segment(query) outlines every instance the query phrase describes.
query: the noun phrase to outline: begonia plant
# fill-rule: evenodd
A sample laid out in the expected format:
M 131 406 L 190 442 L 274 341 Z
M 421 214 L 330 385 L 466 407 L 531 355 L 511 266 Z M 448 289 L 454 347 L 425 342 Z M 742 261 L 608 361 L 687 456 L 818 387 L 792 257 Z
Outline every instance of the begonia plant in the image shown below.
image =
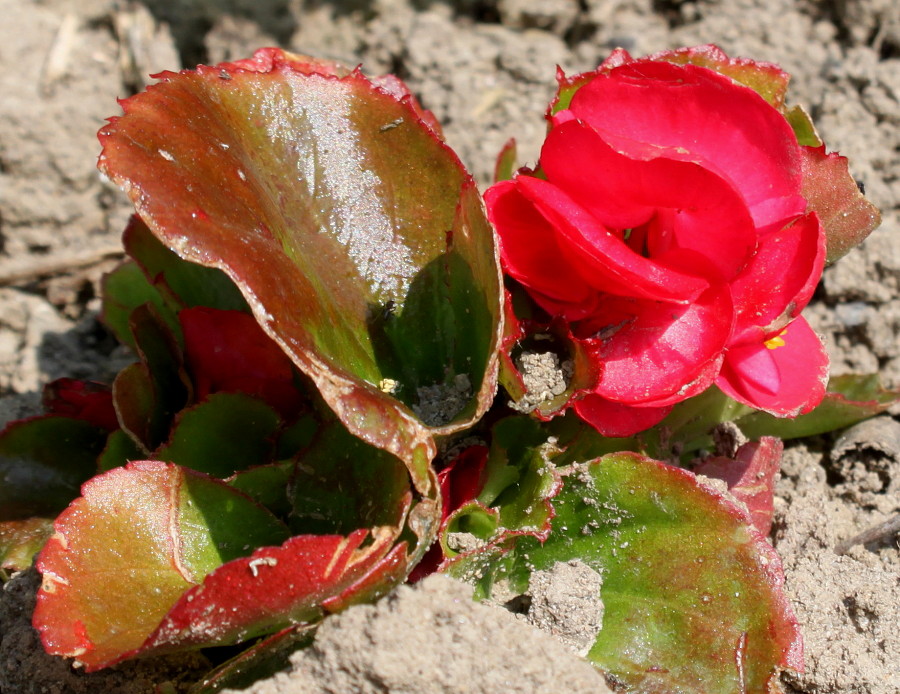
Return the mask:
M 546 114 L 548 133 L 536 165 L 516 170 L 514 144 L 499 153 L 496 182 L 484 194 L 443 138 L 439 124 L 399 79 L 265 48 L 249 59 L 160 75 L 101 130 L 100 170 L 128 194 L 136 211 L 122 238 L 130 259 L 105 278 L 102 321 L 137 358 L 108 385 L 65 379 L 45 387 L 45 414 L 10 424 L 0 435 L 0 559 L 6 572 L 35 564 L 43 576 L 33 620 L 47 651 L 94 670 L 136 657 L 240 643 L 243 650 L 192 687 L 194 694 L 214 692 L 309 641 L 317 625 L 330 614 L 438 570 L 474 584 L 476 598 L 507 599 L 527 593 L 532 574 L 575 559 L 602 576 L 603 618 L 583 655 L 625 692 L 772 692 L 781 669 L 803 667 L 800 631 L 785 595 L 779 559 L 766 539 L 783 439 L 839 429 L 885 409 L 898 398 L 870 377 L 828 378 L 827 354 L 802 314 L 825 267 L 863 240 L 880 221 L 837 154 L 827 152 L 802 108 L 786 106 L 787 74 L 772 64 L 728 57 L 710 45 L 633 58 L 620 48 L 594 72 L 564 76 Z M 750 439 L 728 444 L 728 426 Z

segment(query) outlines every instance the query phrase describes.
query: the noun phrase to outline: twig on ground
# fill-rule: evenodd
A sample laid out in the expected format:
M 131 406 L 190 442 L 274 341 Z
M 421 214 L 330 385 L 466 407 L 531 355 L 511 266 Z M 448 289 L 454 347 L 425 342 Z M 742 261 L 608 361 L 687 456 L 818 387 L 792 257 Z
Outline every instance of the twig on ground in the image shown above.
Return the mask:
M 840 555 L 845 554 L 852 547 L 859 544 L 866 544 L 887 538 L 894 534 L 900 532 L 900 514 L 897 514 L 887 520 L 856 535 L 849 539 L 839 543 L 835 547 L 835 552 Z
M 7 272 L 0 272 L 0 286 L 12 286 L 24 284 L 55 275 L 65 274 L 71 271 L 91 266 L 112 258 L 125 256 L 121 246 L 92 249 L 83 253 L 65 258 L 52 258 L 31 262 Z

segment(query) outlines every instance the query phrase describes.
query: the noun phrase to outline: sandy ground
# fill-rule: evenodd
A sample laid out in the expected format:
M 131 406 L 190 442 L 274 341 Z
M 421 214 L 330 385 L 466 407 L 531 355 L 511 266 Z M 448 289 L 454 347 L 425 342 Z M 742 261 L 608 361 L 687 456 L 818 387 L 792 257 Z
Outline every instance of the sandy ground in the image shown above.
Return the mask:
M 143 3 L 106 0 L 0 0 L 0 293 L 0 391 L 4 420 L 33 409 L 42 383 L 63 376 L 109 379 L 126 358 L 95 319 L 98 278 L 117 261 L 120 231 L 131 208 L 96 172 L 96 132 L 105 118 L 118 112 L 115 100 L 142 87 L 149 72 L 240 57 L 263 45 L 282 45 L 295 51 L 362 64 L 371 72 L 393 72 L 404 78 L 444 125 L 447 139 L 483 184 L 487 182 L 497 150 L 511 136 L 518 138 L 522 163 L 535 160 L 544 130 L 541 114 L 554 89 L 554 64 L 570 72 L 593 68 L 616 45 L 640 55 L 675 46 L 714 42 L 731 54 L 778 62 L 793 74 L 792 99 L 808 108 L 828 145 L 850 157 L 853 173 L 884 213 L 884 223 L 863 246 L 829 270 L 807 314 L 826 339 L 836 373 L 880 371 L 888 385 L 900 386 L 900 11 L 896 0 L 740 0 L 725 3 L 636 0 L 466 0 L 446 1 L 161 0 Z M 864 429 L 788 446 L 779 486 L 773 540 L 785 563 L 788 590 L 804 628 L 808 666 L 804 674 L 785 674 L 785 688 L 796 692 L 890 694 L 900 691 L 900 555 L 895 538 L 836 554 L 834 544 L 900 511 L 900 425 L 886 415 Z M 29 580 L 27 575 L 7 585 L 0 603 L 0 693 L 39 692 L 150 692 L 152 681 L 129 666 L 94 679 L 72 674 L 64 662 L 45 659 L 28 628 Z M 335 632 L 317 646 L 321 678 L 369 666 L 340 659 L 347 651 L 331 645 L 357 640 L 384 610 L 410 621 L 398 631 L 411 651 L 421 642 L 421 622 L 397 605 L 418 598 L 408 589 L 383 608 L 335 623 Z M 443 665 L 462 673 L 484 658 L 506 615 L 479 621 L 484 646 Z M 469 610 L 456 585 L 429 586 L 429 601 L 447 612 Z M 173 681 L 192 664 L 168 664 L 155 675 Z M 353 691 L 426 691 L 393 679 L 383 687 Z M 493 691 L 490 681 L 470 681 L 470 689 L 441 688 L 429 691 Z M 274 681 L 259 685 L 258 693 L 289 690 Z M 515 655 L 505 651 L 496 657 L 516 667 Z M 534 661 L 534 649 L 518 666 Z M 556 672 L 549 655 L 545 670 Z

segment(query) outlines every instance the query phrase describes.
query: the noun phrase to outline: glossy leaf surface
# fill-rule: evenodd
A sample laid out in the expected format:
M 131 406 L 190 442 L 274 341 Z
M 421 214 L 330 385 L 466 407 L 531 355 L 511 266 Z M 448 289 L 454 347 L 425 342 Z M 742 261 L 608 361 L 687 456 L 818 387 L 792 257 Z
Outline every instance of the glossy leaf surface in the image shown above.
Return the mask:
M 186 260 L 224 270 L 241 290 L 261 325 L 314 381 L 328 403 L 352 432 L 406 460 L 418 488 L 428 489 L 427 462 L 433 455 L 432 431 L 413 414 L 425 388 L 468 381 L 471 390 L 460 399 L 461 410 L 434 424 L 460 429 L 486 409 L 495 389 L 496 347 L 500 313 L 499 277 L 492 234 L 472 178 L 426 123 L 409 97 L 377 86 L 355 71 L 337 76 L 334 68 L 270 50 L 252 61 L 163 75 L 160 83 L 122 103 L 125 113 L 101 131 L 101 169 L 127 191 L 148 227 L 168 247 Z
M 630 691 L 681 694 L 687 692 L 722 693 L 763 692 L 782 666 L 799 667 L 802 662 L 798 628 L 781 589 L 783 578 L 777 556 L 739 508 L 698 483 L 692 473 L 628 453 L 609 455 L 571 470 L 559 495 L 552 500 L 555 511 L 550 534 L 543 543 L 533 536 L 512 537 L 459 557 L 451 563 L 448 572 L 474 581 L 483 595 L 490 595 L 494 581 L 505 580 L 515 592 L 526 590 L 532 570 L 548 570 L 558 563 L 578 559 L 602 574 L 603 626 L 587 658 Z
M 185 468 L 154 461 L 139 461 L 96 477 L 85 484 L 80 497 L 56 519 L 55 532 L 39 556 L 38 567 L 44 577 L 33 620 L 49 653 L 79 658 L 89 670 L 107 666 L 137 651 L 188 587 L 199 585 L 207 574 L 230 560 L 247 555 L 257 546 L 282 543 L 288 536 L 287 528 L 246 496 L 218 481 Z

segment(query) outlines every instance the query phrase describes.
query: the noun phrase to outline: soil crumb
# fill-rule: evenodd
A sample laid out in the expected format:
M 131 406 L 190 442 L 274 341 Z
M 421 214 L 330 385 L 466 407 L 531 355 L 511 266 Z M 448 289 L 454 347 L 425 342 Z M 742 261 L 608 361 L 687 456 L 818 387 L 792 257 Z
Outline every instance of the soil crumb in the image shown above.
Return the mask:
M 414 411 L 424 423 L 430 426 L 442 426 L 452 421 L 457 414 L 462 411 L 472 396 L 472 386 L 468 376 L 464 374 L 458 374 L 448 383 L 420 387 L 417 389 L 418 403 L 412 407 Z
M 862 509 L 856 501 L 872 481 L 862 474 L 836 488 L 828 487 L 826 469 L 821 463 L 821 456 L 798 444 L 786 450 L 782 465 L 783 479 L 779 482 L 775 521 L 775 546 L 783 562 L 786 578 L 786 589 L 802 628 L 805 642 L 806 668 L 804 673 L 785 673 L 783 679 L 789 691 L 819 694 L 896 694 L 900 689 L 900 670 L 897 659 L 900 648 L 900 603 L 897 598 L 900 581 L 900 553 L 895 542 L 878 546 L 853 546 L 841 557 L 834 548 L 848 538 L 886 518 L 886 514 L 876 509 Z
M 529 623 L 560 640 L 580 656 L 585 656 L 593 645 L 602 627 L 604 608 L 600 595 L 602 576 L 586 564 L 578 560 L 559 562 L 550 570 L 532 572 L 527 595 L 531 599 L 525 618 Z
M 526 389 L 525 395 L 518 401 L 510 404 L 512 408 L 528 414 L 541 405 L 564 393 L 572 376 L 573 364 L 571 360 L 560 361 L 559 356 L 553 352 L 537 352 L 525 351 L 517 358 L 516 363 Z
M 256 684 L 244 694 L 345 694 L 349 692 L 356 694 L 445 694 L 569 692 L 611 693 L 601 675 L 555 640 L 525 624 L 503 610 L 471 601 L 471 587 L 442 575 L 434 575 L 413 586 L 401 586 L 377 604 L 357 606 L 327 619 L 320 629 L 312 646 L 291 656 L 292 670 Z

